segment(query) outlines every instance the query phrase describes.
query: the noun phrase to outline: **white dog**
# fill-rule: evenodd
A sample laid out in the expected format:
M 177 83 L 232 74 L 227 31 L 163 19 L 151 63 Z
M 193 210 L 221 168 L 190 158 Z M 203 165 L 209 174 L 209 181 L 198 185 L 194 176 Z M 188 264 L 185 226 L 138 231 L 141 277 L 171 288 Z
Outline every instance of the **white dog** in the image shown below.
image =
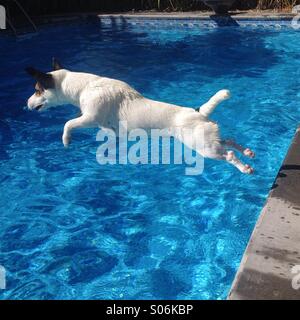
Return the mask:
M 37 82 L 35 87 L 36 91 L 28 100 L 28 109 L 41 111 L 54 106 L 66 104 L 72 104 L 80 108 L 81 113 L 79 117 L 65 123 L 62 139 L 65 148 L 70 143 L 71 131 L 76 128 L 98 127 L 111 129 L 116 131 L 120 121 L 126 121 L 128 130 L 139 128 L 144 129 L 161 129 L 175 127 L 188 127 L 193 133 L 188 142 L 182 141 L 204 157 L 220 160 L 224 160 L 238 168 L 243 173 L 249 174 L 253 173 L 253 169 L 248 165 L 243 164 L 235 155 L 233 151 L 226 148 L 235 148 L 247 157 L 254 158 L 254 153 L 248 148 L 244 148 L 231 140 L 221 140 L 217 124 L 207 118 L 220 102 L 229 98 L 230 94 L 228 90 L 221 90 L 197 110 L 156 101 L 146 98 L 124 82 L 86 73 L 72 72 L 62 68 L 57 60 L 53 59 L 53 72 L 44 73 L 33 68 L 25 69 Z M 200 137 L 200 132 L 204 133 L 204 140 L 201 148 L 196 147 L 195 140 Z

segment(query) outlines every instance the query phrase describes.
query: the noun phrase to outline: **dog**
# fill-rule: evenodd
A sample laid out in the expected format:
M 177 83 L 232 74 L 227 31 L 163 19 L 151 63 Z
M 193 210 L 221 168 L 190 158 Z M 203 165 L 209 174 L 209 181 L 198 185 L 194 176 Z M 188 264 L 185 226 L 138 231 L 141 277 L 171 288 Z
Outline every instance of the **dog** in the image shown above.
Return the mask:
M 207 102 L 197 109 L 188 108 L 148 99 L 124 82 L 87 73 L 75 72 L 64 69 L 57 59 L 53 58 L 52 65 L 53 71 L 45 73 L 31 67 L 25 69 L 36 81 L 35 92 L 28 100 L 27 105 L 30 110 L 44 111 L 49 108 L 66 104 L 77 105 L 82 115 L 65 123 L 62 138 L 62 142 L 66 148 L 70 143 L 72 130 L 76 128 L 84 128 L 97 127 L 111 129 L 116 131 L 120 121 L 127 121 L 127 131 L 138 128 L 145 129 L 161 129 L 173 127 L 187 127 L 193 130 L 192 136 L 183 143 L 204 157 L 219 160 L 224 160 L 246 174 L 252 174 L 254 170 L 251 166 L 242 163 L 236 156 L 232 148 L 251 158 L 255 156 L 254 152 L 248 148 L 244 148 L 233 140 L 221 140 L 218 125 L 208 118 L 218 104 L 231 97 L 228 90 L 220 90 Z M 201 147 L 197 147 L 195 141 L 203 132 L 204 140 Z

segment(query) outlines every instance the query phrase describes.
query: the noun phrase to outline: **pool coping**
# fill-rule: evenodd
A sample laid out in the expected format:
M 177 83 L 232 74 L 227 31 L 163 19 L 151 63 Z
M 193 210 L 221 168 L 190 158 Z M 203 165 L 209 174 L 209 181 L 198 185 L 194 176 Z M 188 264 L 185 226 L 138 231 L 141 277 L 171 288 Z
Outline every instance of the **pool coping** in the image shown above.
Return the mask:
M 148 12 L 144 13 L 135 12 L 104 14 L 98 14 L 98 17 L 107 18 L 113 17 L 118 18 L 135 19 L 133 18 L 146 19 L 183 19 L 181 20 L 192 19 L 209 20 L 213 17 L 218 17 L 223 18 L 230 17 L 236 20 L 242 20 L 246 19 L 255 20 L 290 20 L 297 15 L 294 13 L 273 12 L 251 11 L 235 11 L 231 12 L 227 15 L 217 15 L 210 11 L 197 11 L 193 12 L 182 12 L 174 13 Z
M 296 282 L 296 274 L 300 275 L 300 128 L 299 126 L 291 143 L 287 154 L 280 169 L 272 187 L 264 207 L 254 229 L 229 293 L 228 300 L 300 300 L 300 290 L 293 289 L 292 281 Z M 293 266 L 298 266 L 294 273 L 292 271 Z
M 77 12 L 69 14 L 61 14 L 43 15 L 34 17 L 36 22 L 42 23 L 70 21 L 87 18 L 93 16 L 106 19 L 110 18 L 129 19 L 129 20 L 136 19 L 142 19 L 149 20 L 153 19 L 181 20 L 207 20 L 209 21 L 216 17 L 221 18 L 233 18 L 238 21 L 245 20 L 277 21 L 284 20 L 284 21 L 293 19 L 296 15 L 295 13 L 287 12 L 261 11 L 233 11 L 226 15 L 217 15 L 210 11 L 178 12 L 174 13 L 146 11 L 147 12 L 120 12 L 110 13 L 90 12 L 80 13 L 82 12 Z
M 211 12 L 202 12 L 200 13 L 170 13 L 166 14 L 150 13 L 145 14 L 139 13 L 98 14 L 97 15 L 102 25 L 127 27 L 128 26 L 138 26 L 155 28 L 160 27 L 171 27 L 183 29 L 189 28 L 200 28 L 235 27 L 268 28 L 273 28 L 277 29 L 286 28 L 292 28 L 298 31 L 298 19 L 294 20 L 297 14 L 291 13 L 278 13 L 270 12 L 262 14 L 261 11 L 258 15 L 257 13 L 234 12 L 227 15 L 217 15 Z

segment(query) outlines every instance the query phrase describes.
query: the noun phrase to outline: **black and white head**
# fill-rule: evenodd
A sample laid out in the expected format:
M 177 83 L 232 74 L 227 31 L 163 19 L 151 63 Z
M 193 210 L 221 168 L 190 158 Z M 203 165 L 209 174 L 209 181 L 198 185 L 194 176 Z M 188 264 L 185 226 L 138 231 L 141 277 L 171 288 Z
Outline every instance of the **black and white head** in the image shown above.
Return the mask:
M 33 77 L 36 81 L 35 88 L 35 92 L 28 100 L 27 105 L 30 110 L 35 110 L 39 111 L 44 110 L 50 107 L 56 106 L 61 104 L 59 96 L 57 93 L 57 77 L 54 75 L 60 70 L 64 68 L 60 64 L 54 57 L 52 61 L 52 65 L 53 71 L 51 72 L 45 73 L 38 70 L 32 67 L 29 67 L 25 69 L 28 74 Z

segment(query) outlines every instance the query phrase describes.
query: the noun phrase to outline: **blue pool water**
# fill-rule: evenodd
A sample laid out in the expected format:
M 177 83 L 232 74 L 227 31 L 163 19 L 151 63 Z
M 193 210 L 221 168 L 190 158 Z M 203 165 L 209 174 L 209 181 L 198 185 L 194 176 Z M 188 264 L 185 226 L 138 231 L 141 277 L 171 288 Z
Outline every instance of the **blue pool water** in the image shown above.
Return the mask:
M 102 24 L 98 20 L 41 27 L 38 35 L 17 39 L 5 37 L 0 38 L 0 115 L 0 195 L 0 263 L 7 269 L 7 289 L 0 291 L 0 299 L 225 299 L 228 292 L 249 237 L 299 121 L 300 33 L 289 28 L 252 26 L 222 28 L 189 26 L 175 21 L 172 26 L 162 22 L 147 25 L 120 23 Z M 87 129 L 74 132 L 72 144 L 69 149 L 62 148 L 61 137 L 64 123 L 78 113 L 73 106 L 64 106 L 45 113 L 28 112 L 24 107 L 33 90 L 33 81 L 24 73 L 24 67 L 31 65 L 49 72 L 51 56 L 57 56 L 68 69 L 90 72 L 124 80 L 148 97 L 196 108 L 221 88 L 232 90 L 232 99 L 219 106 L 212 117 L 220 125 L 223 137 L 234 137 L 241 143 L 254 149 L 257 155 L 255 160 L 247 160 L 256 170 L 253 176 L 243 175 L 228 164 L 206 159 L 204 173 L 199 176 L 185 176 L 183 166 L 146 165 L 134 166 L 100 166 L 96 160 L 96 150 L 99 144 L 95 139 L 97 129 Z

